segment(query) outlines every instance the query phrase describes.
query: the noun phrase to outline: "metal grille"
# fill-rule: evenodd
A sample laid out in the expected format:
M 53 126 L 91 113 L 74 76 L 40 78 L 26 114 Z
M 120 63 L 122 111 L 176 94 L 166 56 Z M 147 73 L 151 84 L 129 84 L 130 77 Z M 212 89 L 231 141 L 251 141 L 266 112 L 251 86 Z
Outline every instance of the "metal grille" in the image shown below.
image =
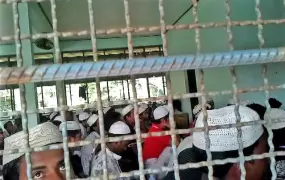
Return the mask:
M 100 139 L 94 142 L 100 143 L 103 151 L 105 160 L 103 166 L 104 174 L 103 179 L 115 179 L 118 177 L 108 176 L 106 160 L 106 142 L 125 140 L 136 139 L 137 143 L 139 162 L 139 170 L 127 173 L 121 173 L 120 177 L 138 176 L 143 180 L 145 174 L 153 173 L 154 174 L 163 171 L 174 171 L 175 175 L 175 179 L 180 179 L 179 174 L 179 170 L 189 168 L 209 167 L 208 179 L 213 179 L 213 165 L 219 165 L 227 163 L 239 163 L 242 174 L 241 179 L 245 179 L 246 173 L 244 165 L 245 161 L 256 159 L 271 158 L 270 168 L 272 172 L 272 179 L 276 179 L 275 162 L 275 156 L 284 156 L 285 152 L 281 151 L 275 152 L 272 141 L 273 135 L 272 131 L 270 127 L 273 120 L 267 121 L 260 121 L 245 123 L 240 123 L 239 104 L 239 95 L 246 92 L 253 92 L 264 91 L 267 108 L 270 109 L 268 101 L 269 95 L 269 91 L 277 89 L 285 89 L 285 84 L 273 86 L 269 84 L 267 76 L 267 63 L 284 61 L 285 52 L 283 47 L 277 48 L 263 49 L 264 42 L 263 33 L 263 25 L 270 24 L 280 24 L 285 23 L 285 19 L 277 19 L 263 20 L 260 9 L 260 1 L 256 0 L 255 11 L 257 15 L 257 20 L 237 21 L 232 21 L 230 17 L 231 12 L 229 0 L 225 0 L 226 14 L 226 22 L 220 22 L 200 23 L 197 11 L 198 5 L 197 0 L 193 0 L 193 8 L 194 24 L 168 25 L 165 23 L 164 0 L 159 0 L 160 25 L 149 27 L 132 27 L 130 20 L 131 15 L 129 9 L 129 4 L 128 0 L 124 0 L 125 15 L 126 27 L 121 29 L 96 29 L 94 22 L 94 14 L 92 6 L 92 0 L 87 0 L 90 25 L 90 29 L 78 32 L 59 32 L 57 27 L 56 0 L 50 0 L 52 17 L 53 33 L 47 33 L 27 35 L 20 33 L 19 16 L 18 4 L 32 2 L 41 2 L 46 0 L 0 0 L 0 3 L 7 4 L 12 4 L 13 8 L 15 35 L 0 37 L 0 43 L 4 43 L 9 41 L 14 40 L 17 48 L 17 67 L 0 68 L 0 74 L 1 78 L 0 85 L 6 85 L 19 84 L 21 96 L 23 128 L 27 139 L 29 138 L 28 129 L 28 121 L 27 114 L 36 112 L 29 112 L 26 107 L 27 103 L 25 96 L 25 87 L 23 83 L 56 81 L 60 83 L 64 80 L 85 79 L 96 79 L 97 89 L 100 89 L 100 78 L 117 76 L 130 75 L 132 80 L 132 89 L 134 93 L 134 99 L 127 101 L 134 104 L 135 112 L 136 135 L 132 135 L 112 138 L 106 137 L 102 134 Z M 170 131 L 146 134 L 140 133 L 140 128 L 137 102 L 161 100 L 168 100 L 168 105 L 170 109 L 170 121 L 171 127 Z M 174 167 L 163 167 L 160 169 L 145 169 L 142 159 L 142 138 L 150 136 L 161 136 L 164 135 L 171 135 L 174 160 Z M 190 163 L 178 165 L 177 154 L 175 143 L 175 135 L 192 132 L 201 132 L 205 132 L 207 158 L 207 162 Z M 172 99 L 186 99 L 195 97 L 201 97 L 203 106 L 202 110 L 204 115 L 204 128 L 175 129 L 174 114 L 172 103 Z M 22 48 L 22 40 L 29 39 L 37 39 L 40 38 L 53 38 L 54 42 L 56 64 L 52 65 L 46 65 L 23 67 Z M 239 144 L 239 157 L 220 160 L 212 160 L 210 149 L 210 144 L 209 131 L 215 129 L 236 127 L 238 131 L 237 139 Z M 235 104 L 236 124 L 227 124 L 220 126 L 209 126 L 207 122 L 206 99 L 207 95 L 213 96 L 231 94 L 233 95 Z M 92 41 L 93 59 L 94 62 L 61 64 L 62 60 L 59 44 L 59 38 L 65 37 L 82 37 L 85 36 L 90 36 Z M 265 153 L 261 155 L 244 156 L 243 151 L 243 146 L 241 138 L 241 127 L 256 124 L 265 124 L 269 133 L 268 142 L 270 149 L 269 153 Z M 102 61 L 98 61 L 97 40 L 96 36 L 103 35 L 110 35 L 113 34 L 120 34 L 127 35 L 129 58 L 124 60 Z M 132 34 L 139 32 L 156 32 L 160 31 L 163 44 L 163 51 L 164 57 L 142 58 L 134 59 L 133 45 L 132 40 Z M 162 97 L 138 99 L 136 91 L 136 83 L 134 79 L 137 75 L 158 72 L 166 72 L 167 96 Z M 166 36 L 166 31 L 171 30 L 182 30 L 180 29 L 194 30 L 197 49 L 196 55 L 189 55 L 169 56 L 168 51 L 168 42 Z M 229 51 L 225 52 L 209 54 L 201 54 L 200 30 L 214 27 L 225 27 L 228 35 L 228 43 Z M 200 82 L 200 89 L 198 93 L 177 94 L 173 94 L 171 89 L 170 72 L 180 70 L 188 70 L 193 69 L 198 71 Z M 228 90 L 212 92 L 207 92 L 204 82 L 204 68 L 215 68 L 218 67 L 229 67 L 230 74 L 232 79 L 232 90 Z M 242 89 L 238 87 L 235 65 L 262 64 L 264 85 L 263 87 Z M 234 51 L 232 27 L 239 26 L 257 26 L 260 49 L 238 51 Z M 44 149 L 57 148 L 64 148 L 66 171 L 66 178 L 70 180 L 70 168 L 68 147 L 82 146 L 93 143 L 86 141 L 82 141 L 78 143 L 67 143 L 66 121 L 64 121 L 63 138 L 63 144 L 56 146 L 49 146 Z M 31 167 L 30 152 L 45 150 L 42 148 L 30 148 L 27 143 L 25 148 L 11 151 L 1 151 L 0 155 L 19 152 L 25 152 L 28 179 L 32 180 Z M 102 109 L 101 92 L 97 90 L 97 107 L 99 111 L 100 132 L 104 132 L 103 113 Z M 60 107 L 53 109 L 60 110 L 65 119 L 65 112 L 69 107 L 60 98 Z M 58 93 L 64 92 L 63 86 L 59 86 Z M 100 179 L 100 177 L 94 177 L 91 179 Z M 274 120 L 275 123 L 281 120 Z

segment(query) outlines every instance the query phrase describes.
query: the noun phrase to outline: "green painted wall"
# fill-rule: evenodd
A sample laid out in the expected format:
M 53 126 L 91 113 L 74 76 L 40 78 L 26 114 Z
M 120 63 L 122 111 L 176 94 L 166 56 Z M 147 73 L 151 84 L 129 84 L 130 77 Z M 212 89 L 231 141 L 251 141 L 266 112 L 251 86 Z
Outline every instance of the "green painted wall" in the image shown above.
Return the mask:
M 213 28 L 209 29 L 202 29 L 200 34 L 201 38 L 201 52 L 206 53 L 220 51 L 228 51 L 228 41 L 226 28 Z M 195 34 L 194 30 L 182 30 L 180 31 L 173 31 L 168 33 L 169 49 L 170 54 L 181 54 L 196 53 Z M 226 11 L 224 1 L 204 0 L 199 2 L 198 16 L 201 23 L 212 22 L 218 22 L 225 21 Z M 231 78 L 227 68 L 214 68 L 205 70 L 205 87 L 207 91 L 216 91 L 232 89 Z M 246 49 L 259 48 L 259 42 L 257 36 L 257 27 L 233 27 L 233 38 L 234 49 Z M 263 80 L 261 76 L 262 69 L 260 65 L 252 65 L 250 66 L 241 66 L 237 67 L 238 86 L 241 88 L 258 87 L 263 85 Z M 231 19 L 240 21 L 245 20 L 256 20 L 255 5 L 255 0 L 231 0 Z M 264 47 L 277 47 L 284 46 L 284 39 L 285 25 L 265 25 L 263 32 L 265 43 Z M 261 10 L 263 19 L 280 19 L 284 17 L 285 6 L 282 4 L 282 0 L 277 0 L 271 1 L 265 0 L 261 0 Z M 270 84 L 285 84 L 285 63 L 268 64 L 268 75 Z M 258 93 L 249 93 L 241 95 L 241 99 L 247 99 L 255 101 L 255 102 L 264 103 L 264 92 Z M 230 95 L 228 96 L 217 96 L 214 99 L 218 107 L 224 106 L 231 97 Z M 193 16 L 191 11 L 178 22 L 181 24 L 188 24 L 193 23 Z M 269 93 L 270 95 L 282 100 L 285 104 L 285 91 L 280 90 Z M 185 78 L 182 73 L 180 78 Z

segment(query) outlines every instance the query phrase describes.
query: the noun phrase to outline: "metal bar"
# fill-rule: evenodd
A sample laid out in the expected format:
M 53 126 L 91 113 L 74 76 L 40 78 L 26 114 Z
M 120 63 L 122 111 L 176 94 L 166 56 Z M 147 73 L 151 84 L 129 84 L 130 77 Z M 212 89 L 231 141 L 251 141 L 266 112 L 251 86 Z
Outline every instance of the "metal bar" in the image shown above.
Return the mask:
M 236 123 L 240 123 L 241 121 L 241 117 L 239 112 L 240 102 L 239 98 L 237 82 L 237 78 L 235 68 L 234 66 L 230 67 L 229 68 L 229 69 L 232 79 L 233 94 L 233 98 L 235 106 L 234 111 L 236 119 Z M 241 128 L 237 128 L 237 134 L 238 150 L 239 158 L 240 156 L 239 167 L 241 172 L 241 176 L 240 178 L 241 180 L 245 180 L 246 174 L 246 170 L 244 164 L 245 163 L 243 150 L 242 133 Z M 229 50 L 232 51 L 234 50 L 233 40 L 232 27 L 230 13 L 231 15 L 231 10 L 229 2 L 229 0 L 225 0 L 226 16 L 227 28 L 228 42 Z
M 54 81 L 63 80 L 79 79 L 99 77 L 109 77 L 121 75 L 130 75 L 172 71 L 204 68 L 221 67 L 266 63 L 271 62 L 283 62 L 284 61 L 285 48 L 270 48 L 272 49 L 250 50 L 236 51 L 211 54 L 205 54 L 178 56 L 143 58 L 136 59 L 135 61 L 123 60 L 109 60 L 101 62 L 75 63 L 46 65 L 25 67 L 23 68 L 18 67 L 4 68 L 0 68 L 0 85 L 18 84 L 32 82 Z
M 45 108 L 44 105 L 44 99 L 43 90 L 43 86 L 41 82 L 41 94 L 42 100 L 43 106 L 42 104 L 43 110 Z
M 133 94 L 134 104 L 134 111 L 135 123 L 136 139 L 138 156 L 139 168 L 139 174 L 140 180 L 144 180 L 145 179 L 143 170 L 144 170 L 143 156 L 142 153 L 142 141 L 140 127 L 140 121 L 138 111 L 137 97 L 136 84 L 136 80 L 134 75 L 131 75 L 131 81 Z M 129 0 L 124 0 L 124 11 L 126 26 L 127 29 L 131 27 L 130 13 L 129 8 Z M 128 45 L 129 61 L 131 62 L 136 60 L 133 59 L 134 57 L 132 37 L 132 36 L 131 32 L 128 32 L 127 35 Z
M 148 98 L 152 97 L 150 95 L 149 79 L 148 76 L 147 78 L 146 76 L 147 89 Z
M 125 94 L 124 84 L 124 80 L 121 80 L 122 89 L 123 93 L 123 99 L 125 100 L 126 99 Z
M 171 83 L 170 72 L 167 72 L 166 75 L 166 79 L 167 93 L 168 99 L 169 117 L 170 123 L 171 137 L 172 143 L 171 143 L 173 154 L 174 174 L 175 180 L 180 180 L 179 172 L 178 165 L 179 167 L 178 160 L 178 156 L 176 144 L 177 144 L 177 140 L 175 132 L 174 132 L 176 128 L 176 124 L 174 118 L 173 100 L 172 93 Z M 160 20 L 161 32 L 161 36 L 163 44 L 163 54 L 164 56 L 168 56 L 168 43 L 166 35 L 165 15 L 164 8 L 164 2 L 163 0 L 159 0 L 159 8 Z
M 283 85 L 271 86 L 265 88 L 264 86 L 255 88 L 243 89 L 238 89 L 238 94 L 241 94 L 253 92 L 258 92 L 266 90 L 270 91 L 285 89 L 285 84 L 281 84 Z M 201 97 L 202 93 L 201 92 L 197 92 L 197 93 L 174 94 L 172 99 L 181 99 L 194 98 Z M 234 94 L 233 90 L 224 90 L 220 91 L 217 91 L 207 92 L 207 95 L 212 96 L 210 97 L 221 95 L 225 95 Z M 49 108 L 43 109 L 36 111 L 27 111 L 27 114 L 42 113 L 49 113 L 54 111 L 58 111 L 64 107 L 58 107 L 56 108 Z M 161 97 L 142 98 L 138 99 L 138 102 L 145 102 L 166 100 L 169 98 L 166 96 L 159 96 Z M 134 102 L 131 100 L 120 100 L 118 101 L 113 101 L 111 102 L 103 101 L 104 104 L 117 105 L 121 105 L 130 104 Z M 91 106 L 94 104 L 81 104 L 83 105 L 69 106 L 63 106 L 71 109 L 81 109 L 87 106 Z M 19 111 L 14 111 L 12 112 L 8 112 L 8 116 L 19 115 L 22 113 Z M 2 116 L 0 113 L 0 117 L 5 117 L 3 116 Z
M 206 144 L 206 148 L 207 162 L 210 162 L 212 159 L 212 155 L 210 151 L 210 141 L 209 134 L 208 123 L 207 121 L 208 115 L 206 107 L 206 97 L 205 92 L 204 77 L 204 73 L 203 69 L 199 69 L 200 87 L 200 92 L 202 92 L 202 106 L 203 120 L 203 124 L 206 129 L 205 130 L 204 135 Z M 196 49 L 197 54 L 200 54 L 201 52 L 200 30 L 200 29 L 198 26 L 196 29 L 195 27 L 195 40 L 197 51 Z M 199 23 L 198 12 L 197 14 L 198 1 L 196 0 L 192 0 L 193 6 L 193 10 L 192 12 L 194 17 L 194 21 L 196 24 Z M 209 180 L 213 180 L 213 166 L 211 165 L 207 165 L 208 169 L 208 178 Z
M 24 63 L 23 64 L 22 46 L 22 42 L 20 38 L 21 34 L 20 28 L 20 24 L 19 5 L 18 3 L 13 3 L 12 5 L 13 13 L 14 27 L 15 37 L 16 53 L 17 61 L 17 65 L 18 67 L 22 67 Z M 30 148 L 29 138 L 28 119 L 27 113 L 27 109 L 26 92 L 25 85 L 19 85 L 20 96 L 21 104 L 21 110 L 22 126 L 25 138 L 25 143 L 24 148 L 28 149 L 29 148 Z M 33 179 L 32 174 L 32 170 L 31 153 L 29 152 L 25 152 L 25 159 L 27 167 L 26 170 L 27 179 L 31 180 Z
M 265 125 L 266 128 L 268 133 L 268 143 L 269 147 L 270 163 L 270 168 L 272 175 L 271 179 L 274 180 L 277 178 L 277 175 L 275 167 L 276 167 L 276 161 L 273 155 L 274 151 L 274 145 L 272 141 L 273 139 L 273 133 L 271 125 L 272 125 L 272 120 L 268 115 L 268 124 Z M 267 67 L 264 63 L 263 67 L 262 74 L 264 82 L 264 87 L 268 87 L 269 85 L 268 79 L 267 76 Z M 265 98 L 265 102 L 267 111 L 270 111 L 271 109 L 269 102 L 269 92 L 268 90 L 264 90 Z
M 31 35 L 23 35 L 21 36 L 21 40 L 27 39 L 31 39 L 35 40 L 41 38 L 48 38 L 48 39 L 56 37 L 62 38 L 79 37 L 83 37 L 90 36 L 91 32 L 87 30 L 83 30 L 81 31 L 64 32 L 50 33 L 39 33 Z M 118 29 L 106 29 L 96 30 L 96 35 L 111 35 L 126 34 L 130 32 L 133 33 L 159 32 L 160 30 L 160 26 L 150 26 L 148 27 L 133 27 Z M 213 22 L 208 23 L 190 24 L 167 25 L 166 26 L 166 30 L 189 30 L 198 28 L 202 29 L 207 28 L 227 27 L 227 22 L 225 21 L 223 22 L 217 22 L 213 23 Z M 253 21 L 255 20 L 239 21 L 233 21 L 231 22 L 233 27 L 237 26 L 241 27 L 242 26 L 256 26 L 259 24 L 265 25 L 270 24 L 283 24 L 285 23 L 285 19 L 269 19 L 271 20 Z M 3 43 L 8 42 L 14 40 L 14 36 L 3 36 L 1 37 L 0 38 L 0 43 Z
M 97 102 L 97 106 L 99 118 L 100 139 L 102 141 L 101 145 L 101 149 L 103 153 L 103 176 L 104 180 L 108 180 L 108 173 L 107 160 L 106 149 L 105 134 L 103 111 L 103 109 L 101 95 L 100 81 L 99 77 L 96 77 L 96 82 Z M 93 56 L 93 60 L 94 62 L 98 61 L 97 45 L 96 32 L 95 22 L 94 17 L 93 4 L 92 0 L 88 0 L 88 8 L 89 20 L 91 35 L 92 48 Z
M 62 133 L 63 137 L 63 141 L 64 159 L 65 166 L 66 172 L 65 170 L 66 179 L 69 180 L 71 179 L 70 170 L 71 169 L 69 155 L 68 141 L 67 132 L 66 113 L 65 109 L 61 109 L 60 113 L 63 118 L 63 123 L 62 121 L 63 126 Z M 56 5 L 56 1 L 54 0 L 50 0 L 51 9 L 52 21 L 53 29 L 53 33 L 56 35 L 58 33 L 57 22 Z M 59 40 L 60 39 L 56 36 L 54 36 L 54 43 L 55 59 L 56 63 L 62 63 L 62 55 L 60 51 Z M 66 96 L 65 92 L 64 94 L 65 88 L 64 90 L 65 86 L 61 84 L 58 88 L 57 86 L 57 91 L 59 99 L 59 102 L 60 106 L 66 106 L 63 96 Z

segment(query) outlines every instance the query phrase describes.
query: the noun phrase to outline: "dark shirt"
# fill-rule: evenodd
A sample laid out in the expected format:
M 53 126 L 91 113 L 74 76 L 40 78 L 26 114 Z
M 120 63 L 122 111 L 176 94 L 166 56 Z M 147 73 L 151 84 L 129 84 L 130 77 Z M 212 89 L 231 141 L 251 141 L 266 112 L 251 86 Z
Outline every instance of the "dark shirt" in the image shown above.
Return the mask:
M 72 155 L 70 158 L 71 162 L 75 175 L 79 178 L 86 178 L 86 174 L 85 176 L 83 169 L 81 162 L 81 158 L 77 155 Z

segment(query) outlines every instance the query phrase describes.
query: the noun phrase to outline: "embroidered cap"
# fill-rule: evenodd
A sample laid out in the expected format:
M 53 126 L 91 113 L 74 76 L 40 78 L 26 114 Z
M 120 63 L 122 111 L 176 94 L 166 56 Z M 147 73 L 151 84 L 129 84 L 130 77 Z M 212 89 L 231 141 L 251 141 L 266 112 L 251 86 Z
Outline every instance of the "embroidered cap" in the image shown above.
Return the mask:
M 79 121 L 83 121 L 87 120 L 90 116 L 87 112 L 83 112 L 79 114 L 79 119 L 78 117 Z
M 58 112 L 54 111 L 56 112 L 52 112 L 49 116 L 49 118 L 52 122 L 57 115 L 58 117 Z
M 284 128 L 285 126 L 285 111 L 281 109 L 273 108 L 271 108 L 270 111 L 267 111 L 264 116 L 264 119 L 268 121 L 269 121 L 269 117 L 272 120 L 281 120 L 282 118 L 282 121 L 277 123 L 272 122 L 271 127 L 273 130 L 280 129 Z
M 168 107 L 167 109 L 165 106 L 160 106 L 158 107 L 154 110 L 153 115 L 155 120 L 158 120 L 168 115 L 169 113 Z
M 231 127 L 233 128 L 209 130 L 210 146 L 210 151 L 215 152 L 238 150 L 239 147 L 237 139 L 237 127 Z M 230 124 L 236 124 L 236 118 L 234 110 L 235 106 L 229 106 L 220 109 L 208 110 L 208 116 L 207 121 L 209 126 L 223 125 Z M 244 148 L 248 147 L 255 143 L 259 139 L 263 133 L 263 128 L 261 124 L 253 125 L 245 126 L 241 127 L 242 136 L 242 140 Z M 259 115 L 254 111 L 249 108 L 243 106 L 239 106 L 239 111 L 241 119 L 241 122 L 248 122 L 261 120 L 260 119 Z M 193 145 L 203 150 L 206 150 L 206 144 L 205 139 L 204 132 L 193 132 Z M 195 127 L 198 128 L 204 127 L 203 120 L 203 113 L 200 113 L 196 122 Z
M 97 121 L 99 118 L 99 116 L 95 114 L 94 114 L 92 115 L 91 115 L 87 121 L 87 123 L 89 126 L 90 127 L 94 125 Z
M 41 124 L 29 129 L 29 141 L 30 147 L 34 148 L 37 147 L 41 147 L 52 144 L 58 143 L 62 143 L 62 135 L 58 128 L 50 122 L 46 122 L 46 123 Z M 26 141 L 26 137 L 23 131 L 21 131 L 4 139 L 4 151 L 19 149 L 21 149 L 25 148 Z M 17 153 L 15 154 L 5 154 L 3 157 L 3 165 L 4 165 L 24 155 L 24 153 Z
M 134 106 L 131 104 L 127 106 L 122 110 L 122 116 L 124 117 L 125 116 L 134 109 Z
M 131 131 L 128 125 L 122 121 L 118 121 L 114 123 L 113 123 L 110 128 L 109 131 L 110 134 L 120 135 L 124 135 L 132 133 L 131 132 Z

